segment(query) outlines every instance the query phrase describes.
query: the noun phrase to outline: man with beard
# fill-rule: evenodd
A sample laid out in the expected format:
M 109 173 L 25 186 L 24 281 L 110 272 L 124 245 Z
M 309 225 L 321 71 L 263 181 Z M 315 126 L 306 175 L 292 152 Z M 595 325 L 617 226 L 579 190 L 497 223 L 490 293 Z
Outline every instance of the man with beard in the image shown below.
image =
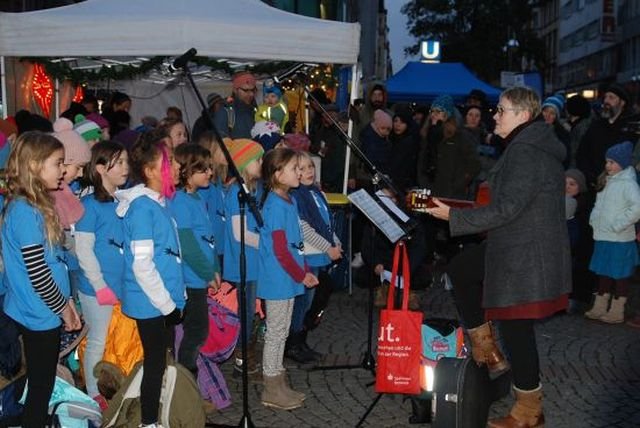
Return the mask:
M 616 83 L 612 83 L 605 91 L 600 119 L 593 121 L 580 142 L 576 155 L 576 162 L 578 169 L 582 171 L 586 177 L 590 191 L 593 191 L 598 175 L 603 171 L 605 162 L 605 152 L 612 146 L 624 141 L 631 141 L 635 144 L 638 139 L 638 134 L 634 131 L 638 128 L 634 124 L 640 117 L 632 112 L 630 95 L 624 87 Z
M 357 129 L 355 135 L 359 135 L 371 122 L 373 119 L 373 115 L 376 110 L 387 110 L 387 98 L 388 96 L 386 88 L 382 82 L 372 82 L 369 88 L 365 103 L 360 110 L 356 119 Z M 387 112 L 391 114 L 388 110 Z

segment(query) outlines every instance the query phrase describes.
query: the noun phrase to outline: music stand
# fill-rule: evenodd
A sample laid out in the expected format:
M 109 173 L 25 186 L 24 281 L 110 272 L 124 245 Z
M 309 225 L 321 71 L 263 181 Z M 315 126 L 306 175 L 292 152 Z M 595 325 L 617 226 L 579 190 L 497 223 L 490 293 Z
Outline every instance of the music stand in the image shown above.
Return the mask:
M 403 212 L 380 191 L 376 192 L 374 195 L 370 195 L 366 190 L 362 189 L 349 195 L 348 198 L 371 222 L 378 229 L 393 243 L 403 240 L 407 240 L 412 229 L 416 226 L 416 222 Z M 383 395 L 379 393 L 366 410 L 364 414 L 358 422 L 356 427 L 360 426 L 365 420 Z M 372 307 L 368 315 L 372 318 Z M 390 284 L 390 287 L 395 287 L 397 284 Z M 373 293 L 373 287 L 370 287 L 370 293 Z M 372 328 L 372 319 L 369 326 Z M 368 338 L 371 340 L 371 333 Z M 371 298 L 369 304 L 372 305 Z

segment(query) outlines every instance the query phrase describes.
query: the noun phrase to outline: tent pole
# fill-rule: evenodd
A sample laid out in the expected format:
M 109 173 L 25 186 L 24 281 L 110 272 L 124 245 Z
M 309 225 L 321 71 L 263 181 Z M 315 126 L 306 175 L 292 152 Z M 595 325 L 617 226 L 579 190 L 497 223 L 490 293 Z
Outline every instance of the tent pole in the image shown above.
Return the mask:
M 349 113 L 350 106 L 353 105 L 354 101 L 357 97 L 359 89 L 359 79 L 358 75 L 359 71 L 359 67 L 358 64 L 353 64 L 352 69 L 350 99 L 349 106 L 346 108 Z M 346 147 L 345 163 L 343 183 L 343 194 L 347 195 L 347 189 L 349 174 L 349 170 L 351 151 L 349 144 Z M 348 128 L 348 133 L 349 137 L 352 137 L 354 126 L 354 122 L 350 118 Z
M 59 81 L 56 77 L 55 82 L 55 116 L 56 120 L 60 115 L 60 108 L 59 87 Z
M 0 93 L 2 101 L 3 106 L 2 111 L 2 118 L 5 119 L 8 115 L 7 96 L 6 83 L 5 56 L 0 56 Z

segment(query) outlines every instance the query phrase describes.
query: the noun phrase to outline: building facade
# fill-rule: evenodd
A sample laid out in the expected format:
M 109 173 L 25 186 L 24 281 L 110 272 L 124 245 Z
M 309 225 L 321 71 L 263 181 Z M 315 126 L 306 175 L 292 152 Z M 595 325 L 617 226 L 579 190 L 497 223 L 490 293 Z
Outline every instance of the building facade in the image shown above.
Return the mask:
M 545 71 L 546 93 L 564 91 L 568 93 L 579 93 L 592 100 L 602 94 L 602 89 L 608 84 L 615 81 L 624 84 L 632 94 L 637 95 L 640 84 L 640 0 L 541 0 L 535 5 L 538 34 L 545 42 L 550 65 Z

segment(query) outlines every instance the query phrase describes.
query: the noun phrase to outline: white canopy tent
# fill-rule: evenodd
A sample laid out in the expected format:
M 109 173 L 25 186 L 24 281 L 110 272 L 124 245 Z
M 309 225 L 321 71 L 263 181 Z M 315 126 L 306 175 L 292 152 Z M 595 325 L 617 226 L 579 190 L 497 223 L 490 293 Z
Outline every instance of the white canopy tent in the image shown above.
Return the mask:
M 23 13 L 0 13 L 0 52 L 1 90 L 5 101 L 6 87 L 4 57 L 122 57 L 177 56 L 194 46 L 198 51 L 198 55 L 220 59 L 287 61 L 318 63 L 353 64 L 353 77 L 357 76 L 360 29 L 359 23 L 344 23 L 305 17 L 273 8 L 258 0 L 88 0 L 74 5 Z M 358 91 L 358 78 L 351 78 L 351 97 L 355 98 Z M 347 148 L 347 170 L 350 153 Z
M 0 56 L 40 56 L 44 57 L 89 56 L 103 57 L 118 56 L 178 55 L 195 46 L 199 55 L 223 59 L 232 58 L 255 60 L 292 61 L 317 63 L 356 64 L 359 48 L 360 25 L 356 23 L 344 23 L 305 17 L 273 8 L 258 0 L 89 0 L 73 5 L 25 13 L 0 13 Z

